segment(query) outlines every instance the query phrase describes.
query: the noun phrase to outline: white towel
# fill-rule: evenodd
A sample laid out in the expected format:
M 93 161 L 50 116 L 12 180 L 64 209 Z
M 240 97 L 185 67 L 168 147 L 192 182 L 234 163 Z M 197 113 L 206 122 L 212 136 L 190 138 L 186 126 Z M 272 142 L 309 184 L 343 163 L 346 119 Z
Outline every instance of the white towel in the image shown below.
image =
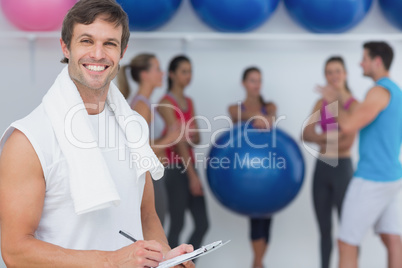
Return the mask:
M 51 121 L 57 140 L 69 166 L 70 189 L 76 214 L 81 214 L 120 204 L 120 198 L 109 170 L 94 137 L 94 132 L 90 124 L 89 117 L 82 99 L 68 72 L 67 65 L 58 76 L 54 83 L 42 100 L 45 110 Z M 147 123 L 139 114 L 132 110 L 116 86 L 111 82 L 106 101 L 114 111 L 116 119 L 126 136 L 127 145 L 131 152 L 139 154 L 142 158 L 147 157 L 147 166 L 136 165 L 138 178 L 146 171 L 150 171 L 153 179 L 160 179 L 163 175 L 164 169 L 149 145 L 149 132 Z M 74 120 L 74 129 L 72 129 L 72 120 Z M 79 135 L 79 140 L 74 137 Z

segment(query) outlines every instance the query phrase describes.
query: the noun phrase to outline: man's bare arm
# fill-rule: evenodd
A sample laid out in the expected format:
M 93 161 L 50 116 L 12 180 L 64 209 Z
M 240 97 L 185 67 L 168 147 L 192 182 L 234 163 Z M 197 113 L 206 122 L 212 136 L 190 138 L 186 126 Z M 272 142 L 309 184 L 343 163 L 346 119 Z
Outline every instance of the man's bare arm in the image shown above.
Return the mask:
M 158 242 L 162 245 L 165 255 L 170 249 L 169 245 L 162 226 L 158 216 L 155 210 L 154 193 L 153 182 L 150 174 L 147 171 L 146 175 L 146 179 L 142 201 L 141 208 L 141 218 L 143 230 L 144 240 L 154 240 Z
M 32 145 L 22 132 L 15 130 L 7 141 L 0 157 L 0 213 L 1 235 L 1 248 L 3 259 L 8 267 L 119 267 L 123 265 L 130 265 L 130 267 L 151 267 L 162 259 L 162 254 L 158 252 L 160 245 L 154 242 L 141 241 L 113 252 L 97 251 L 83 251 L 67 249 L 36 239 L 34 235 L 40 221 L 45 197 L 45 181 L 40 162 Z
M 373 121 L 378 115 L 382 110 L 386 108 L 390 100 L 390 95 L 389 91 L 381 87 L 377 86 L 371 89 L 367 94 L 365 100 L 361 103 L 354 109 L 350 112 L 346 111 L 340 105 L 339 107 L 338 122 L 343 133 L 355 133 Z

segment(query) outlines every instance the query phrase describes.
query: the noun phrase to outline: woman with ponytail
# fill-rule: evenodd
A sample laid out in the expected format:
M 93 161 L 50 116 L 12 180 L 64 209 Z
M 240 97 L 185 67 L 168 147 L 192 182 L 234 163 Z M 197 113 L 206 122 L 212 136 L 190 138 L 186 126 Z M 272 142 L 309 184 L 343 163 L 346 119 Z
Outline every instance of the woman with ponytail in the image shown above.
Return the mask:
M 325 76 L 327 83 L 326 87 L 320 89 L 323 97 L 316 102 L 311 116 L 307 125 L 303 131 L 303 141 L 316 143 L 320 148 L 320 156 L 317 158 L 313 181 L 313 198 L 316 217 L 319 227 L 320 233 L 320 237 L 321 268 L 328 268 L 330 264 L 330 258 L 333 245 L 332 238 L 332 219 L 333 209 L 336 208 L 338 213 L 338 218 L 340 217 L 343 200 L 348 185 L 353 175 L 353 169 L 350 150 L 355 138 L 355 134 L 351 134 L 345 135 L 339 130 L 335 114 L 330 111 L 342 104 L 346 110 L 353 110 L 358 104 L 348 87 L 347 82 L 347 75 L 344 60 L 340 57 L 330 57 L 325 64 Z M 315 126 L 319 125 L 319 131 Z
M 204 236 L 208 228 L 208 222 L 205 202 L 203 188 L 195 167 L 195 161 L 192 147 L 200 142 L 197 123 L 194 119 L 195 114 L 193 101 L 183 93 L 192 79 L 192 68 L 190 60 L 185 56 L 177 56 L 171 60 L 169 66 L 167 94 L 162 99 L 158 108 L 168 128 L 177 124 L 185 125 L 186 135 L 186 139 L 173 146 L 166 149 L 166 154 L 168 161 L 168 165 L 165 174 L 169 205 L 170 225 L 168 236 L 169 245 L 173 248 L 179 245 L 179 236 L 183 228 L 185 211 L 188 209 L 193 217 L 195 228 L 188 242 L 196 248 L 200 247 Z
M 277 107 L 273 102 L 265 102 L 261 94 L 261 86 L 262 82 L 261 75 L 261 71 L 256 67 L 249 67 L 243 72 L 242 83 L 246 91 L 246 97 L 244 101 L 240 103 L 229 106 L 229 112 L 233 122 L 245 121 L 252 120 L 253 127 L 261 129 L 269 129 L 275 126 L 274 125 Z M 250 218 L 250 238 L 252 242 L 253 254 L 253 268 L 263 268 L 263 259 L 269 243 L 270 235 L 271 217 L 266 217 L 264 218 Z
M 138 89 L 130 103 L 131 108 L 143 116 L 150 126 L 151 146 L 155 153 L 162 162 L 166 158 L 165 151 L 167 147 L 180 140 L 181 131 L 178 125 L 172 127 L 164 133 L 165 126 L 164 121 L 153 105 L 151 105 L 150 98 L 155 89 L 162 86 L 163 73 L 160 68 L 159 62 L 154 54 L 140 54 L 133 58 L 130 64 L 122 67 L 118 74 L 118 82 L 119 88 L 124 96 L 128 98 L 131 92 L 127 78 L 128 68 L 132 78 L 138 85 Z M 153 181 L 155 194 L 155 208 L 163 226 L 166 211 L 167 213 L 167 196 L 165 186 L 165 179 L 163 178 L 157 181 Z

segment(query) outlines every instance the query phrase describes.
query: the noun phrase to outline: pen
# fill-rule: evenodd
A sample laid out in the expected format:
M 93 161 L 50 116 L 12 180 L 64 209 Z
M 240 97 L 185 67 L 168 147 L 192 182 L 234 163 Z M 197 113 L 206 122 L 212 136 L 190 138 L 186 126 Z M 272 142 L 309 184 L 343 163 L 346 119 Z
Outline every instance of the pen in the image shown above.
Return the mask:
M 120 234 L 134 242 L 137 242 L 137 240 L 133 237 L 127 233 L 121 230 L 120 229 L 119 234 Z

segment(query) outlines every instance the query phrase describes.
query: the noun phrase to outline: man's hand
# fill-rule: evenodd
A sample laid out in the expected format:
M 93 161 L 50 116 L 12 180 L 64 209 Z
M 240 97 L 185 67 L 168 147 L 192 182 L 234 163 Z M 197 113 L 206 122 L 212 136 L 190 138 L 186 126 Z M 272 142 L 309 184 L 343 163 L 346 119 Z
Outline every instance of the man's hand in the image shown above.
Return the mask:
M 134 243 L 130 245 L 115 251 L 114 257 L 111 261 L 111 267 L 127 267 L 142 268 L 157 267 L 163 260 L 162 245 L 155 241 L 146 241 L 142 240 Z
M 331 103 L 339 99 L 339 92 L 337 89 L 330 85 L 325 85 L 327 86 L 318 86 L 316 87 L 316 91 L 321 94 L 323 99 L 327 101 L 329 103 Z
M 192 245 L 184 244 L 183 244 L 173 249 L 166 254 L 166 260 L 171 259 L 178 256 L 195 251 Z M 195 268 L 195 266 L 193 262 L 191 261 L 189 261 L 174 267 L 179 268 L 184 268 L 182 267 L 189 268 Z

